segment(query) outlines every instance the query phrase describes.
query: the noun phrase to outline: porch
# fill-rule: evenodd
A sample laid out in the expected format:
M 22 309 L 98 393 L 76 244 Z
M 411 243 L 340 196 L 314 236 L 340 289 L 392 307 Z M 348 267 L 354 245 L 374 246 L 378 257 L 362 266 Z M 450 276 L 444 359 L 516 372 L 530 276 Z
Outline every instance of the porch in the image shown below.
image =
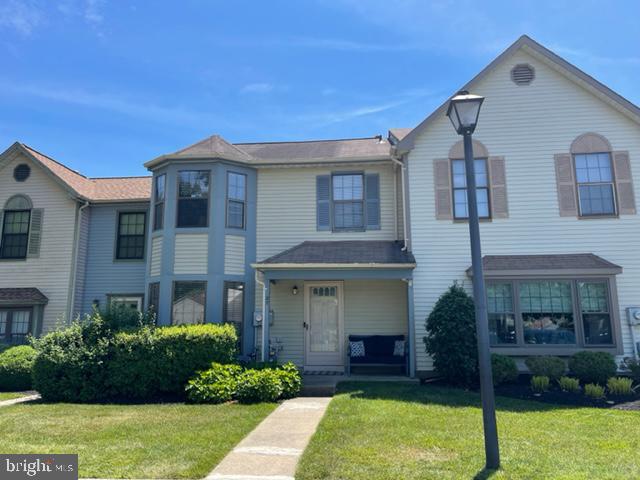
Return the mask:
M 263 293 L 259 308 L 263 319 L 257 336 L 262 360 L 275 357 L 280 362 L 292 361 L 307 373 L 325 373 L 344 374 L 349 361 L 349 335 L 362 335 L 403 336 L 405 353 L 388 352 L 388 356 L 399 355 L 406 357 L 406 361 L 394 362 L 383 369 L 360 365 L 356 373 L 393 373 L 411 377 L 415 376 L 415 328 L 413 316 L 413 296 L 412 273 L 415 263 L 412 255 L 403 250 L 400 242 L 357 241 L 353 242 L 306 242 L 254 266 L 262 275 Z M 270 349 L 262 349 L 261 345 L 269 345 Z

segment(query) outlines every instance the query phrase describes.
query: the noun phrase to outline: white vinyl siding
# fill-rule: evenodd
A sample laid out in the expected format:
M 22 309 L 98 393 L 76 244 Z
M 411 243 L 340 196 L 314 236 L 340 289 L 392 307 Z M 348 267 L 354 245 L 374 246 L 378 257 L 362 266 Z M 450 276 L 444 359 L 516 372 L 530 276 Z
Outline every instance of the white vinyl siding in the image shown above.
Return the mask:
M 157 236 L 152 239 L 150 262 L 150 276 L 155 277 L 161 274 L 162 255 L 163 245 L 163 236 Z
M 626 215 L 619 218 L 586 220 L 560 216 L 555 176 L 554 154 L 568 152 L 573 139 L 586 132 L 595 132 L 605 136 L 611 142 L 613 150 L 629 150 L 636 191 L 640 182 L 640 129 L 638 125 L 540 60 L 520 51 L 473 87 L 473 93 L 486 96 L 474 137 L 485 145 L 491 155 L 504 156 L 510 218 L 481 223 L 483 255 L 586 253 L 591 252 L 623 267 L 625 272 L 617 276 L 621 326 L 625 352 L 628 356 L 632 350 L 629 327 L 626 323 L 624 308 L 639 304 L 640 260 L 637 250 L 640 215 Z M 447 118 L 443 114 L 418 137 L 415 148 L 409 155 L 410 202 L 412 245 L 418 266 L 414 274 L 415 315 L 418 370 L 431 369 L 432 365 L 425 352 L 423 341 L 425 320 L 437 299 L 454 280 L 462 281 L 471 291 L 471 284 L 464 271 L 471 265 L 467 224 L 436 220 L 434 195 L 433 160 L 447 157 L 449 150 L 459 139 Z M 528 63 L 535 67 L 536 77 L 529 86 L 516 86 L 510 79 L 510 69 L 517 63 Z
M 174 274 L 206 274 L 208 270 L 208 234 L 176 234 L 175 241 Z
M 224 272 L 227 275 L 244 275 L 245 271 L 245 237 L 237 235 L 225 235 L 225 249 Z
M 0 288 L 15 287 L 36 287 L 50 300 L 44 308 L 43 332 L 51 331 L 62 323 L 66 323 L 70 290 L 71 272 L 76 215 L 76 203 L 70 199 L 68 192 L 64 189 L 38 166 L 19 153 L 15 153 L 4 166 L 0 167 L 0 210 L 4 206 L 7 200 L 14 195 L 21 194 L 28 196 L 31 200 L 34 208 L 44 209 L 42 232 L 42 240 L 39 257 L 30 257 L 25 260 L 5 261 L 0 262 Z M 27 163 L 31 168 L 31 176 L 24 182 L 16 182 L 13 178 L 13 170 L 20 163 Z

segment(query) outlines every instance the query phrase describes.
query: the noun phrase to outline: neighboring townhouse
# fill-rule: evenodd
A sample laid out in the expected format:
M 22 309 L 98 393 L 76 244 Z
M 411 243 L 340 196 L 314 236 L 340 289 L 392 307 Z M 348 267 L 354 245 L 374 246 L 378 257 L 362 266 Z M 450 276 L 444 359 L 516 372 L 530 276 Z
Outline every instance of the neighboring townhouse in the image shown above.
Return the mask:
M 117 231 L 115 214 L 105 217 L 103 212 L 114 211 L 136 201 L 136 209 L 148 209 L 150 178 L 89 179 L 24 144 L 15 143 L 0 156 L 0 341 L 18 343 L 23 342 L 27 334 L 40 335 L 67 323 L 80 312 L 90 311 L 92 303 L 105 305 L 107 293 L 141 292 L 144 284 L 144 257 L 140 260 L 137 286 L 131 268 L 118 266 L 118 254 L 111 248 Z M 109 235 L 108 239 L 99 237 L 105 233 Z M 145 225 L 141 231 L 144 238 Z
M 446 103 L 413 129 L 390 129 L 387 139 L 379 137 L 317 141 L 231 144 L 217 135 L 145 163 L 153 177 L 89 179 L 22 144 L 15 144 L 0 156 L 0 208 L 4 208 L 0 246 L 0 335 L 18 340 L 26 333 L 44 333 L 82 313 L 117 302 L 138 309 L 153 307 L 160 325 L 208 322 L 233 322 L 240 336 L 243 354 L 294 362 L 308 371 L 345 371 L 349 335 L 403 335 L 407 340 L 409 375 L 432 375 L 432 364 L 424 349 L 425 320 L 439 296 L 456 280 L 471 289 L 466 194 L 462 144 L 445 115 Z M 634 190 L 640 176 L 640 109 L 526 36 L 518 40 L 464 87 L 486 97 L 473 139 L 492 346 L 493 351 L 521 358 L 539 354 L 568 355 L 583 349 L 608 351 L 620 357 L 637 355 L 635 330 L 627 310 L 640 304 L 640 260 L 635 238 L 640 226 Z

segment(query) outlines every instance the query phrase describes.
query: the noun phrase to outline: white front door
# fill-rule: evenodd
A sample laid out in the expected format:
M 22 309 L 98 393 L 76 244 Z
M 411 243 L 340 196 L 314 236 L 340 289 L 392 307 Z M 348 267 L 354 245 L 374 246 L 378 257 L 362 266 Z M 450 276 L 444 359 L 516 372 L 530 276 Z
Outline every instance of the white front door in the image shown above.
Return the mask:
M 318 369 L 326 368 L 331 369 L 342 368 L 344 364 L 343 319 L 343 301 L 342 282 L 314 282 L 305 284 L 305 368 Z

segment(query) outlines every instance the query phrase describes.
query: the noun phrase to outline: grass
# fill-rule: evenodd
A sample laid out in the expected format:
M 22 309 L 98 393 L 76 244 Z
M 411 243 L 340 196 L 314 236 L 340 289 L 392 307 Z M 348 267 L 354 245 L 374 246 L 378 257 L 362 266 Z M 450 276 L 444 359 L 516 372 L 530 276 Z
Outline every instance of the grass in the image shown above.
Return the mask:
M 296 476 L 298 480 L 331 479 L 395 480 L 401 478 L 442 479 L 486 478 L 497 479 L 619 479 L 640 478 L 640 462 L 636 439 L 640 437 L 640 412 L 584 408 L 563 408 L 535 402 L 498 398 L 498 425 L 503 469 L 496 472 L 483 471 L 484 461 L 483 437 L 479 394 L 459 390 L 411 384 L 355 383 L 341 385 L 300 463 Z
M 0 451 L 4 453 L 77 453 L 79 457 L 79 474 L 81 478 L 202 478 L 248 433 L 275 408 L 275 404 L 240 405 L 236 404 L 216 405 L 158 404 L 132 405 L 88 405 L 29 403 L 0 409 Z
M 28 395 L 23 392 L 0 392 L 0 401 L 10 400 L 13 399 L 22 397 Z

